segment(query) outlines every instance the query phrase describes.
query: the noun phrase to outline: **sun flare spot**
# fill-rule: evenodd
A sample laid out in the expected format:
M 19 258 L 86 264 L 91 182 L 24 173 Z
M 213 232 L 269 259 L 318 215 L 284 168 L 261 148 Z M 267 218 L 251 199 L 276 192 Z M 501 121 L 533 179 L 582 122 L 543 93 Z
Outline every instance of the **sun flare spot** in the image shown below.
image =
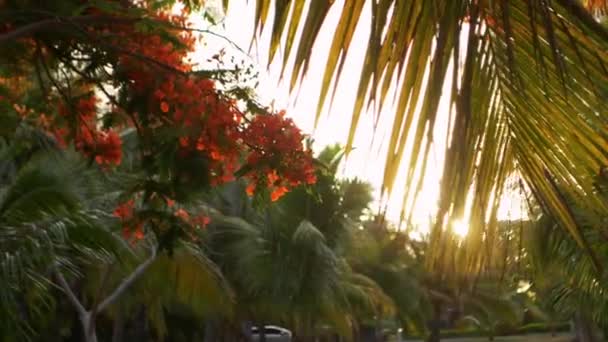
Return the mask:
M 456 236 L 460 238 L 464 238 L 467 236 L 469 228 L 469 224 L 468 223 L 461 220 L 457 220 L 452 222 L 452 231 Z

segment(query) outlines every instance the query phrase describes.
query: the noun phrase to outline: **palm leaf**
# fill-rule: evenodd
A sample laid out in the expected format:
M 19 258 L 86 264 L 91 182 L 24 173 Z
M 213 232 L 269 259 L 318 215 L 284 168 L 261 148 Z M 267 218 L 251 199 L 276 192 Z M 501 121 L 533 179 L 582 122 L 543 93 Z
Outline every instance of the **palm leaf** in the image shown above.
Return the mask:
M 101 193 L 101 185 L 95 171 L 86 167 L 82 161 L 67 153 L 41 149 L 20 165 L 14 159 L 6 161 L 14 164 L 15 173 L 8 176 L 0 191 L 0 246 L 3 252 L 0 258 L 0 282 L 5 285 L 0 294 L 2 301 L 0 308 L 3 316 L 10 318 L 2 321 L 2 331 L 16 330 L 20 339 L 33 336 L 27 324 L 44 321 L 43 316 L 52 310 L 54 301 L 51 295 L 53 285 L 49 278 L 55 268 L 59 267 L 71 274 L 78 274 L 76 263 L 109 260 L 120 247 L 119 239 L 107 228 L 113 225 L 113 220 L 102 211 L 91 209 L 89 205 L 95 202 Z
M 345 150 L 350 151 L 360 117 L 370 103 L 376 102 L 376 110 L 396 100 L 395 115 L 391 118 L 393 130 L 389 140 L 383 188 L 390 196 L 401 163 L 407 160 L 404 217 L 412 210 L 411 200 L 417 198 L 426 164 L 435 129 L 439 124 L 438 115 L 440 99 L 447 98 L 451 106 L 439 209 L 432 234 L 435 256 L 428 259 L 431 267 L 445 266 L 447 236 L 443 233 L 454 219 L 471 220 L 472 227 L 466 246 L 470 253 L 458 263 L 462 272 L 478 270 L 483 262 L 479 253 L 489 241 L 483 237 L 496 221 L 496 206 L 509 175 L 520 174 L 546 211 L 553 215 L 587 253 L 593 253 L 563 199 L 564 194 L 599 212 L 608 211 L 608 203 L 594 191 L 593 178 L 608 163 L 607 122 L 604 98 L 608 89 L 608 33 L 583 6 L 574 0 L 540 1 L 411 1 L 377 0 L 367 7 L 360 1 L 347 1 L 339 11 L 340 19 L 335 29 L 320 93 L 317 118 L 328 94 L 340 76 L 342 61 L 354 52 L 348 50 L 353 34 L 356 25 L 370 25 L 370 32 Z M 293 35 L 302 11 L 294 10 L 291 19 L 275 20 L 275 25 L 290 26 L 290 33 L 283 42 L 289 54 L 293 45 L 298 45 L 291 77 L 292 87 L 305 73 L 315 40 L 333 2 L 310 3 L 301 36 Z M 587 1 L 586 7 L 597 11 L 605 8 L 605 2 Z M 398 85 L 394 97 L 389 95 L 390 84 L 396 80 Z M 371 9 L 371 21 L 362 23 L 366 8 Z M 267 8 L 272 0 L 258 0 L 258 8 Z M 451 84 L 451 93 L 442 95 L 442 90 Z M 263 23 L 265 18 L 259 11 L 257 18 Z M 276 34 L 271 49 L 276 49 Z M 299 1 L 290 3 L 296 9 Z M 283 32 L 280 26 L 273 32 Z

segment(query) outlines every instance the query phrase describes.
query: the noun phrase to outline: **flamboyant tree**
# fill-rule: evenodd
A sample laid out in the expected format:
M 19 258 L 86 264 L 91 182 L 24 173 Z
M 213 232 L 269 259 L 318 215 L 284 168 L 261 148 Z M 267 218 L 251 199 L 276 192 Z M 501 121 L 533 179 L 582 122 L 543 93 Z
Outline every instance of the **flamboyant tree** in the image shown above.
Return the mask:
M 107 298 L 86 309 L 74 293 L 59 266 L 50 261 L 58 283 L 79 313 L 87 340 L 95 341 L 95 315 L 118 299 L 164 250 L 171 250 L 177 239 L 192 237 L 192 230 L 205 226 L 210 219 L 197 201 L 205 190 L 238 178 L 247 179 L 249 195 L 277 200 L 292 187 L 315 182 L 311 151 L 304 141 L 305 137 L 284 112 L 276 112 L 258 104 L 238 82 L 248 70 L 203 70 L 192 57 L 201 35 L 187 20 L 200 3 L 184 1 L 178 14 L 174 1 L 65 0 L 52 2 L 28 1 L 0 1 L 0 118 L 2 122 L 1 138 L 15 149 L 39 153 L 41 149 L 74 150 L 89 162 L 89 167 L 127 177 L 129 181 L 111 199 L 108 211 L 119 221 L 125 238 L 134 244 L 143 239 L 153 242 L 150 257 L 123 280 Z M 16 133 L 24 130 L 37 131 L 47 143 L 26 139 Z M 221 55 L 213 57 L 221 62 Z

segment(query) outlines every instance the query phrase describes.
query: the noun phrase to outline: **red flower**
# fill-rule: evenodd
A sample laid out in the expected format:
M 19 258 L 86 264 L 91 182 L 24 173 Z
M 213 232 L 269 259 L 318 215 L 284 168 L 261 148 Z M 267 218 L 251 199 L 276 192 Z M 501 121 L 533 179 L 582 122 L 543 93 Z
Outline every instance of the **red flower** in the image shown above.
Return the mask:
M 162 90 L 158 89 L 154 92 L 154 96 L 158 99 L 161 100 L 165 98 L 166 95 L 165 94 Z
M 131 199 L 119 205 L 118 205 L 113 212 L 113 215 L 119 218 L 123 221 L 129 220 L 133 217 L 134 201 L 135 200 Z
M 161 110 L 163 113 L 167 113 L 169 110 L 169 106 L 167 102 L 163 101 L 162 101 L 160 105 Z
M 143 223 L 141 223 L 136 226 L 134 230 L 134 237 L 136 240 L 140 240 L 144 238 Z
M 272 191 L 271 196 L 271 201 L 276 201 L 281 198 L 284 194 L 288 192 L 288 190 L 286 187 L 282 186 L 278 187 L 277 187 Z
M 279 180 L 279 176 L 277 174 L 276 170 L 272 170 L 272 172 L 268 172 L 267 175 L 268 183 L 269 185 L 273 185 Z
M 180 137 L 179 139 L 179 143 L 181 147 L 188 147 L 189 145 L 189 137 Z
M 132 227 L 128 225 L 124 225 L 122 230 L 123 238 L 126 240 L 130 240 L 131 243 L 134 243 L 144 238 L 143 222 L 137 222 L 134 227 Z
M 112 164 L 119 165 L 121 161 L 122 155 L 122 147 L 121 149 L 122 142 L 120 138 L 116 132 L 112 131 L 106 132 L 98 132 L 96 150 L 96 154 L 95 159 L 98 164 L 103 165 L 108 165 Z
M 187 211 L 181 208 L 174 212 L 174 214 L 175 216 L 180 218 L 184 221 L 189 221 L 190 217 L 190 216 Z
M 170 208 L 174 206 L 175 202 L 176 201 L 169 198 L 165 198 L 168 208 L 169 206 Z
M 61 127 L 57 128 L 55 128 L 52 132 L 52 134 L 60 147 L 63 148 L 67 147 L 67 143 L 66 141 L 68 133 L 68 132 L 67 128 Z
M 211 221 L 210 217 L 205 215 L 201 214 L 192 219 L 192 224 L 201 228 L 205 228 Z
M 246 192 L 249 196 L 253 196 L 255 192 L 256 187 L 256 183 L 255 182 L 250 182 L 246 188 Z

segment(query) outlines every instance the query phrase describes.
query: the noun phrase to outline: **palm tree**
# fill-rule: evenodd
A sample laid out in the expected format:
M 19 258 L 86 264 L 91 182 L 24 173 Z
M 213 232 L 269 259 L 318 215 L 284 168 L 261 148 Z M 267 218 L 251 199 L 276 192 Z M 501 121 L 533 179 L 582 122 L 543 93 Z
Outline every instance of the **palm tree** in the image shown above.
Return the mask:
M 447 267 L 440 260 L 446 237 L 442 232 L 454 220 L 463 218 L 469 202 L 471 227 L 466 246 L 471 251 L 481 251 L 493 242 L 482 236 L 495 228 L 498 203 L 509 175 L 520 175 L 547 213 L 553 214 L 581 248 L 591 251 L 562 198 L 564 192 L 586 206 L 600 212 L 608 211 L 607 199 L 599 197 L 593 185 L 593 178 L 608 165 L 605 97 L 608 84 L 607 62 L 608 32 L 593 16 L 606 8 L 605 1 L 548 0 L 486 1 L 435 1 L 355 0 L 341 2 L 340 18 L 335 28 L 319 96 L 317 119 L 340 77 L 353 40 L 368 39 L 351 121 L 351 128 L 346 147 L 350 151 L 361 114 L 369 107 L 379 114 L 384 107 L 394 109 L 394 116 L 379 118 L 392 121 L 392 133 L 389 139 L 383 189 L 389 195 L 396 177 L 405 177 L 407 197 L 404 204 L 415 198 L 424 174 L 435 129 L 443 121 L 449 121 L 440 201 L 432 236 L 432 255 L 428 259 L 431 267 Z M 282 1 L 258 0 L 256 7 L 256 31 L 271 30 L 269 53 L 272 61 L 280 45 L 284 48 L 283 67 L 293 58 L 293 66 L 290 70 L 292 89 L 306 73 L 315 41 L 333 6 L 339 6 L 337 1 L 310 2 L 306 9 L 304 1 Z M 479 269 L 482 252 L 470 254 L 460 267 L 462 273 Z M 441 98 L 449 100 L 451 110 L 447 120 L 439 116 Z M 368 37 L 357 37 L 355 30 L 359 25 L 370 26 Z M 398 175 L 399 165 L 409 153 L 409 164 L 404 175 Z M 274 3 L 274 18 L 268 18 L 269 9 Z M 405 147 L 410 138 L 413 142 L 411 149 Z
M 352 270 L 343 254 L 347 246 L 352 229 L 371 199 L 369 186 L 358 181 L 338 181 L 335 174 L 341 154 L 339 148 L 332 146 L 319 155 L 318 182 L 309 189 L 297 189 L 287 195 L 276 204 L 256 209 L 250 201 L 244 200 L 244 187 L 236 182 L 219 193 L 224 205 L 223 211 L 231 216 L 214 215 L 210 229 L 210 254 L 221 266 L 226 276 L 234 286 L 237 298 L 237 310 L 242 320 L 251 320 L 260 325 L 270 322 L 282 322 L 294 330 L 298 339 L 305 340 L 312 338 L 323 325 L 328 325 L 342 336 L 351 336 L 359 317 L 382 315 L 393 310 L 392 302 L 377 284 L 368 277 Z
M 231 291 L 215 265 L 206 256 L 200 246 L 180 240 L 173 248 L 171 258 L 165 253 L 156 253 L 159 244 L 152 237 L 134 245 L 127 243 L 120 234 L 117 220 L 110 215 L 120 188 L 131 179 L 119 172 L 115 175 L 109 175 L 89 165 L 72 150 L 60 151 L 46 135 L 24 126 L 9 140 L 5 140 L 1 150 L 2 156 L 0 194 L 0 244 L 4 253 L 0 258 L 0 281 L 3 285 L 1 311 L 4 318 L 0 330 L 2 338 L 7 340 L 29 338 L 44 330 L 54 331 L 53 322 L 66 326 L 66 315 L 58 320 L 52 316 L 67 302 L 78 316 L 87 341 L 95 341 L 97 337 L 95 326 L 99 316 L 114 321 L 114 342 L 120 341 L 121 329 L 126 323 L 140 318 L 135 314 L 136 309 L 144 306 L 148 316 L 143 318 L 152 322 L 157 336 L 167 335 L 163 314 L 183 306 L 199 319 L 211 313 L 229 315 L 232 307 Z
M 422 243 L 410 240 L 404 233 L 395 231 L 388 227 L 387 221 L 380 215 L 369 221 L 363 222 L 362 229 L 353 230 L 352 242 L 347 251 L 347 259 L 355 271 L 365 275 L 378 284 L 395 305 L 396 317 L 404 330 L 411 334 L 415 333 L 423 335 L 427 329 L 426 324 L 432 317 L 431 294 L 427 291 L 427 287 L 424 282 L 425 274 L 423 256 L 418 249 Z
M 450 282 L 441 282 L 442 277 L 425 269 L 425 259 L 429 246 L 428 241 L 413 240 L 405 233 L 391 229 L 382 216 L 377 217 L 363 224 L 364 229 L 358 230 L 354 233 L 354 241 L 348 254 L 348 260 L 354 270 L 366 275 L 379 285 L 395 305 L 396 317 L 406 332 L 412 335 L 427 335 L 427 341 L 440 341 L 440 328 L 446 318 L 446 313 L 451 312 L 447 320 L 455 323 L 464 320 L 471 322 L 491 338 L 503 326 L 514 328 L 521 323 L 525 301 L 516 291 L 516 279 L 501 276 L 500 272 L 487 272 L 478 276 L 472 288 L 466 288 Z
M 205 254 L 201 247 L 191 242 L 180 241 L 170 257 L 167 253 L 160 254 L 133 284 L 129 290 L 120 296 L 120 300 L 108 306 L 106 312 L 98 313 L 112 322 L 112 329 L 108 328 L 113 342 L 125 341 L 129 336 L 126 331 L 128 327 L 149 326 L 149 331 L 138 331 L 139 336 L 130 336 L 137 339 L 148 339 L 152 336 L 162 339 L 176 335 L 178 331 L 170 331 L 167 317 L 177 313 L 183 320 L 187 318 L 199 323 L 199 331 L 203 332 L 201 323 L 206 318 L 212 316 L 230 317 L 234 305 L 233 300 L 232 289 L 217 267 Z M 119 287 L 147 258 L 146 245 L 141 243 L 130 248 L 127 253 L 107 262 L 88 267 L 86 280 L 82 286 L 85 296 L 93 302 L 111 295 L 115 288 Z
M 101 175 L 88 167 L 83 161 L 71 153 L 54 150 L 46 137 L 38 132 L 22 128 L 20 133 L 38 136 L 29 147 L 19 140 L 9 141 L 2 147 L 3 159 L 3 172 L 0 187 L 0 243 L 4 252 L 0 260 L 0 277 L 3 287 L 1 311 L 7 319 L 2 322 L 2 338 L 22 338 L 36 334 L 30 325 L 44 320 L 44 315 L 49 315 L 53 306 L 52 291 L 57 285 L 50 282 L 54 275 L 63 280 L 63 273 L 75 274 L 79 273 L 78 264 L 85 260 L 100 260 L 118 250 L 120 244 L 111 231 L 104 228 L 113 220 L 98 209 L 105 193 L 100 181 Z
M 578 341 L 594 341 L 599 339 L 595 336 L 597 325 L 605 331 L 607 326 L 606 315 L 607 302 L 606 289 L 593 267 L 593 262 L 589 256 L 581 251 L 575 243 L 559 230 L 554 221 L 547 217 L 542 217 L 531 231 L 530 235 L 526 241 L 527 259 L 530 264 L 529 273 L 532 283 L 532 291 L 537 294 L 543 307 L 550 313 L 559 318 L 573 320 Z M 598 232 L 598 228 L 583 226 L 586 237 L 592 246 L 598 250 L 598 256 L 602 261 L 606 259 L 605 239 Z M 578 218 L 580 222 L 584 220 L 579 210 Z
M 238 305 L 242 311 L 242 318 L 251 320 L 261 325 L 270 322 L 287 324 L 304 340 L 313 336 L 320 323 L 329 324 L 341 334 L 349 337 L 352 331 L 353 314 L 358 306 L 371 311 L 377 305 L 385 305 L 385 298 L 375 283 L 353 273 L 348 266 L 329 246 L 323 234 L 308 221 L 303 221 L 295 227 L 284 223 L 284 216 L 269 213 L 265 222 L 252 225 L 240 219 L 215 217 L 214 244 L 222 249 L 216 251 L 226 275 L 232 282 L 236 290 Z

